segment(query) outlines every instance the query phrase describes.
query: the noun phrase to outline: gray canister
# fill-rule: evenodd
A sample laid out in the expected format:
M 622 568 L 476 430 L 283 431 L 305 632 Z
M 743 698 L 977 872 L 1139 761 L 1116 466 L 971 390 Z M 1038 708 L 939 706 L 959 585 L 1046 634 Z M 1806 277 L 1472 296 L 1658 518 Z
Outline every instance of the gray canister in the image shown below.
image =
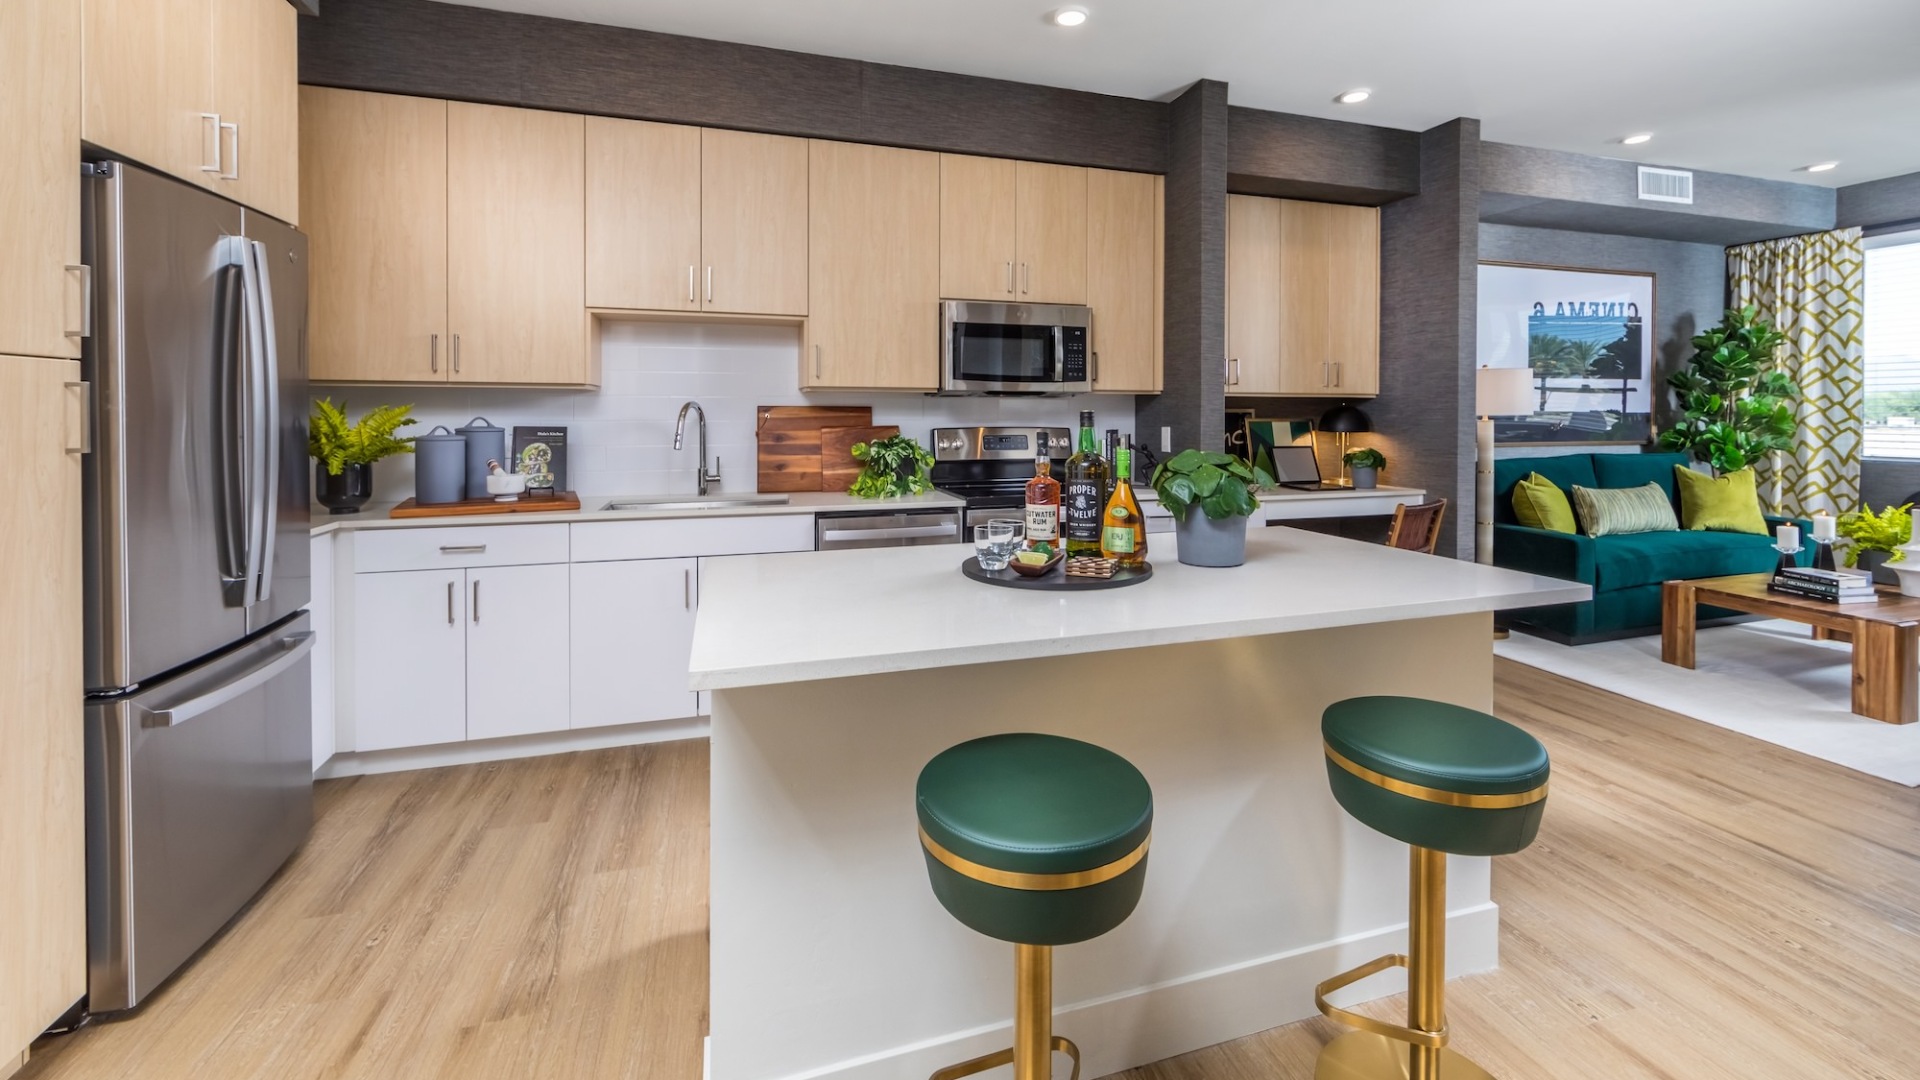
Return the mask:
M 467 497 L 466 476 L 466 449 L 469 442 L 465 436 L 449 432 L 442 424 L 427 434 L 415 438 L 415 457 L 416 503 L 420 505 L 439 505 L 459 502 Z
M 488 460 L 498 460 L 504 464 L 508 462 L 506 447 L 506 430 L 481 417 L 476 417 L 466 425 L 456 428 L 455 433 L 466 437 L 465 476 L 466 491 L 473 497 L 485 497 L 487 490 Z

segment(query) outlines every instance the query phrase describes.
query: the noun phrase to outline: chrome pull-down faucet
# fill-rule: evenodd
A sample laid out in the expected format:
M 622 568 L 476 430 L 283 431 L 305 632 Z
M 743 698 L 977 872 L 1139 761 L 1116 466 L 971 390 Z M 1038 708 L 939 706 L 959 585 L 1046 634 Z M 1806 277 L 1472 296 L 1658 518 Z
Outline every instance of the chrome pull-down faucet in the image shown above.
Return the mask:
M 696 401 L 687 401 L 680 409 L 675 427 L 673 447 L 677 451 L 683 448 L 684 431 L 689 410 L 697 416 L 697 446 L 699 457 L 697 473 L 697 494 L 704 496 L 709 494 L 709 484 L 718 484 L 722 481 L 720 462 L 716 457 L 711 474 L 707 466 L 707 429 L 704 411 Z

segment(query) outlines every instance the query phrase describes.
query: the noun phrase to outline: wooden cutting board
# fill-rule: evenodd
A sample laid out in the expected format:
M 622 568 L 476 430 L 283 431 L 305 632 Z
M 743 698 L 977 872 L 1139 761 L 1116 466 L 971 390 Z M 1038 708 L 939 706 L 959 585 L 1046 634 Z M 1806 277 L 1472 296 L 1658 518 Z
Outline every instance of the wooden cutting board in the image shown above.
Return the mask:
M 819 407 L 815 406 L 760 406 L 757 411 L 757 490 L 761 492 L 822 491 L 822 428 L 858 427 L 871 425 L 872 411 L 870 406 Z
M 851 448 L 854 444 L 892 437 L 901 433 L 898 426 L 829 427 L 822 430 L 822 480 L 820 490 L 830 492 L 846 492 L 864 468 L 864 464 L 852 457 Z
M 490 497 L 445 504 L 418 505 L 414 498 L 410 497 L 391 509 L 388 515 L 392 518 L 403 518 L 500 514 L 518 514 L 581 510 L 580 496 L 572 492 L 561 492 L 552 497 L 531 497 L 524 495 L 515 502 L 499 502 Z

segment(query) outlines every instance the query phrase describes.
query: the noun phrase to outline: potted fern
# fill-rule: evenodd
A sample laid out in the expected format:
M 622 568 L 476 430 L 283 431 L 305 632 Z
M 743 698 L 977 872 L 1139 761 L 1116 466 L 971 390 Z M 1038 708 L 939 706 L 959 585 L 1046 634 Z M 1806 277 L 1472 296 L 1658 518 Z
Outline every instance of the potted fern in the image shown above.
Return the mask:
M 349 423 L 344 409 L 325 397 L 314 402 L 310 419 L 308 451 L 315 460 L 315 498 L 333 514 L 356 513 L 372 497 L 372 465 L 391 455 L 413 453 L 413 438 L 395 435 L 396 430 L 417 423 L 410 416 L 411 406 L 380 405 L 364 414 L 357 423 Z
M 1912 504 L 1904 504 L 1898 507 L 1887 507 L 1878 515 L 1869 507 L 1839 516 L 1836 531 L 1848 541 L 1844 565 L 1867 571 L 1877 583 L 1898 584 L 1897 578 L 1887 564 L 1903 561 L 1905 553 L 1901 548 L 1911 541 L 1912 519 L 1911 514 Z

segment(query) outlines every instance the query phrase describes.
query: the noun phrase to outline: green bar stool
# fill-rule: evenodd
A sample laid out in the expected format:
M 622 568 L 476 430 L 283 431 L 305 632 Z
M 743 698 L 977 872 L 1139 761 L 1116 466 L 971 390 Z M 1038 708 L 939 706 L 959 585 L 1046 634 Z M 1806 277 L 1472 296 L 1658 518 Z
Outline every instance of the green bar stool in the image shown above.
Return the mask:
M 1015 945 L 1016 998 L 1013 1047 L 935 1071 L 932 1080 L 951 1080 L 1012 1063 L 1015 1080 L 1048 1080 L 1054 1050 L 1069 1054 L 1078 1080 L 1081 1054 L 1073 1042 L 1052 1033 L 1052 947 L 1093 939 L 1119 926 L 1135 909 L 1143 887 L 1152 820 L 1152 792 L 1140 771 L 1109 750 L 1080 741 L 1038 733 L 992 735 L 960 744 L 932 758 L 916 783 L 919 834 L 934 894 L 954 917 L 977 932 Z
M 1317 985 L 1316 1003 L 1323 1014 L 1358 1029 L 1327 1044 L 1317 1061 L 1316 1080 L 1491 1080 L 1487 1072 L 1448 1047 L 1449 1036 L 1444 1009 L 1447 854 L 1490 856 L 1519 852 L 1534 840 L 1543 816 L 1550 765 L 1544 746 L 1523 730 L 1484 713 L 1451 704 L 1408 697 L 1376 696 L 1339 701 L 1324 711 L 1322 729 L 1330 786 L 1341 807 L 1371 828 L 1411 845 L 1409 955 L 1387 955 Z M 1325 995 L 1392 967 L 1408 969 L 1408 1025 L 1391 1025 L 1330 1005 Z

